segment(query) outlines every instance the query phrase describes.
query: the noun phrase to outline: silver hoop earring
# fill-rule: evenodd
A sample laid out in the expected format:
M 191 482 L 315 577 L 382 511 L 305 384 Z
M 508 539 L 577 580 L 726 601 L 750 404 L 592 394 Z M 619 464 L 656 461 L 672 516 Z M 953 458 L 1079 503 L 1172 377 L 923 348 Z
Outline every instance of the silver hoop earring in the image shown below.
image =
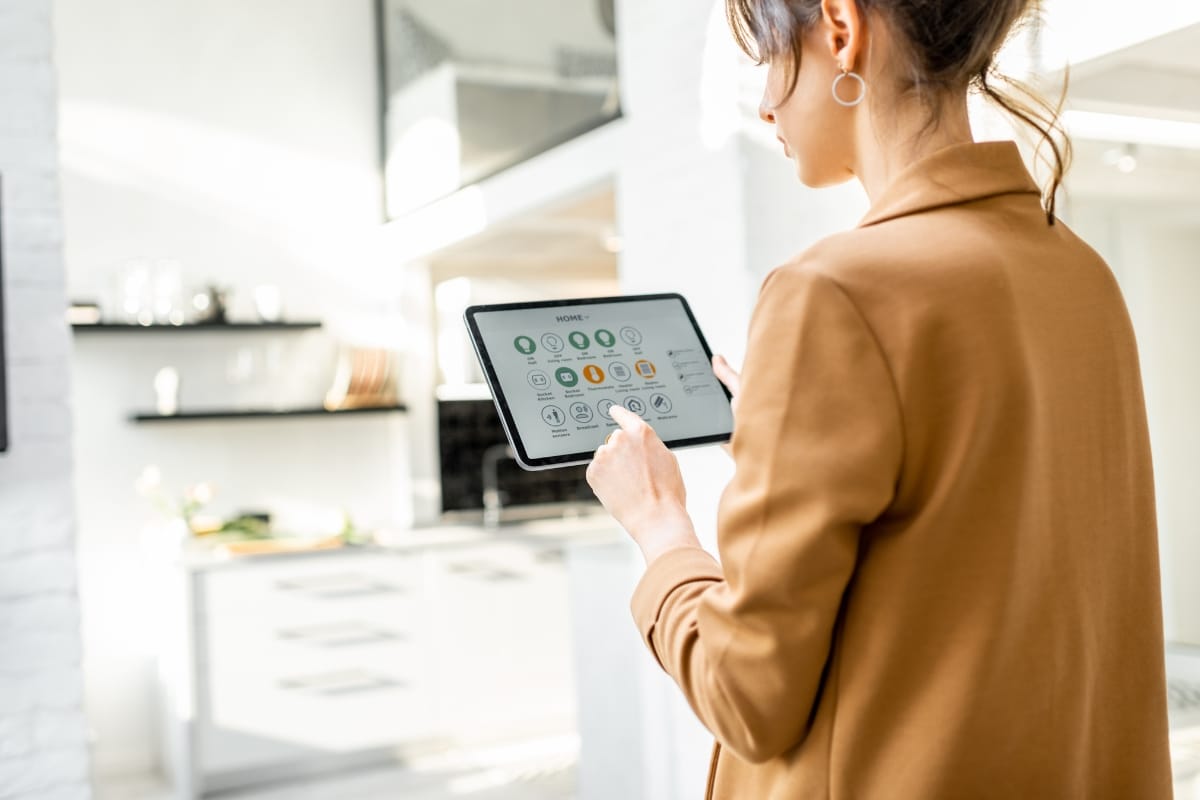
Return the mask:
M 858 74 L 852 71 L 843 70 L 841 74 L 836 77 L 832 85 L 832 94 L 835 102 L 844 107 L 855 107 L 861 104 L 865 98 L 867 91 L 867 86 L 865 80 Z M 839 86 L 845 78 L 851 78 L 857 81 L 860 90 L 858 95 L 854 100 L 850 101 L 843 100 L 839 94 Z

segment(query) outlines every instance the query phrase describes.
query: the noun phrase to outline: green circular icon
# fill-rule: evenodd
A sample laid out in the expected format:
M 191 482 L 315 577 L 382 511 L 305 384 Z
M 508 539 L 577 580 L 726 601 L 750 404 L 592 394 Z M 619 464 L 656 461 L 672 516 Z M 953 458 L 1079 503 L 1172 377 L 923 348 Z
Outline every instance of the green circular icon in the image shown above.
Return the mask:
M 561 367 L 555 371 L 555 379 L 563 386 L 569 388 L 576 386 L 579 381 L 579 376 L 575 371 L 567 367 Z
M 533 339 L 527 336 L 522 335 L 515 338 L 513 343 L 515 348 L 520 352 L 527 355 L 533 354 L 536 349 L 536 345 Z
M 597 343 L 606 348 L 611 348 L 615 343 L 616 339 L 613 333 L 605 329 L 600 329 L 595 332 L 594 337 Z
M 584 350 L 588 348 L 590 344 L 590 341 L 587 335 L 579 331 L 575 331 L 568 335 L 568 340 L 572 346 L 579 350 Z

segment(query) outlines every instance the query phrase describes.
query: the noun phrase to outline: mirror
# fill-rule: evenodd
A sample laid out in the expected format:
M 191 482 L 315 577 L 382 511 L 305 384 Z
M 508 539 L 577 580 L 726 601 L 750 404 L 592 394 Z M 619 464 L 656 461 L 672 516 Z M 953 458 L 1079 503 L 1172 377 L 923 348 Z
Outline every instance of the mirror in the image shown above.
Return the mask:
M 619 117 L 614 0 L 508 0 L 379 0 L 383 101 L 384 167 L 388 218 L 393 218 L 511 167 Z

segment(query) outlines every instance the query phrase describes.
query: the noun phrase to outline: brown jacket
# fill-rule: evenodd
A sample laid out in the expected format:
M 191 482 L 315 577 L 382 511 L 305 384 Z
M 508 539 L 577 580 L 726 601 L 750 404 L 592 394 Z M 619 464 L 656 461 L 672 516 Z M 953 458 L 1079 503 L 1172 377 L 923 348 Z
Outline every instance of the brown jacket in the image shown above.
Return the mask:
M 752 320 L 733 445 L 736 473 L 723 497 L 717 522 L 721 566 L 700 548 L 673 550 L 652 564 L 634 594 L 633 612 L 650 648 L 716 739 L 709 796 L 741 800 L 1136 799 L 1171 797 L 1157 543 L 1151 462 L 1135 338 L 1118 286 L 1104 261 L 1062 224 L 1048 225 L 1037 190 L 1012 142 L 949 147 L 905 169 L 855 230 L 822 241 L 766 279 Z

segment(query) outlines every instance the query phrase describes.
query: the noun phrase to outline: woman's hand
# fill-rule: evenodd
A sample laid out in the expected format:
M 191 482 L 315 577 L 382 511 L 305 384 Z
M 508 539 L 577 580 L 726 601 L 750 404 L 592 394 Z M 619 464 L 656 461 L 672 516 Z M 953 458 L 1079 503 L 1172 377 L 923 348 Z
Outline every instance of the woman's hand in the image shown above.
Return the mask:
M 716 376 L 727 388 L 734 398 L 734 404 L 736 405 L 737 396 L 740 391 L 740 375 L 728 362 L 723 355 L 715 355 L 712 360 L 713 369 Z
M 676 457 L 666 447 L 650 426 L 638 416 L 617 405 L 611 408 L 611 418 L 620 425 L 597 450 L 586 474 L 588 483 L 607 510 L 632 537 L 641 549 L 648 565 L 661 554 L 678 547 L 701 546 L 685 508 L 686 492 Z
M 736 372 L 723 356 L 717 355 L 712 359 L 712 364 L 715 375 L 725 386 L 732 396 L 731 406 L 734 412 L 736 421 L 736 412 L 740 390 L 740 374 Z M 726 452 L 732 456 L 731 446 L 727 443 L 721 446 Z

